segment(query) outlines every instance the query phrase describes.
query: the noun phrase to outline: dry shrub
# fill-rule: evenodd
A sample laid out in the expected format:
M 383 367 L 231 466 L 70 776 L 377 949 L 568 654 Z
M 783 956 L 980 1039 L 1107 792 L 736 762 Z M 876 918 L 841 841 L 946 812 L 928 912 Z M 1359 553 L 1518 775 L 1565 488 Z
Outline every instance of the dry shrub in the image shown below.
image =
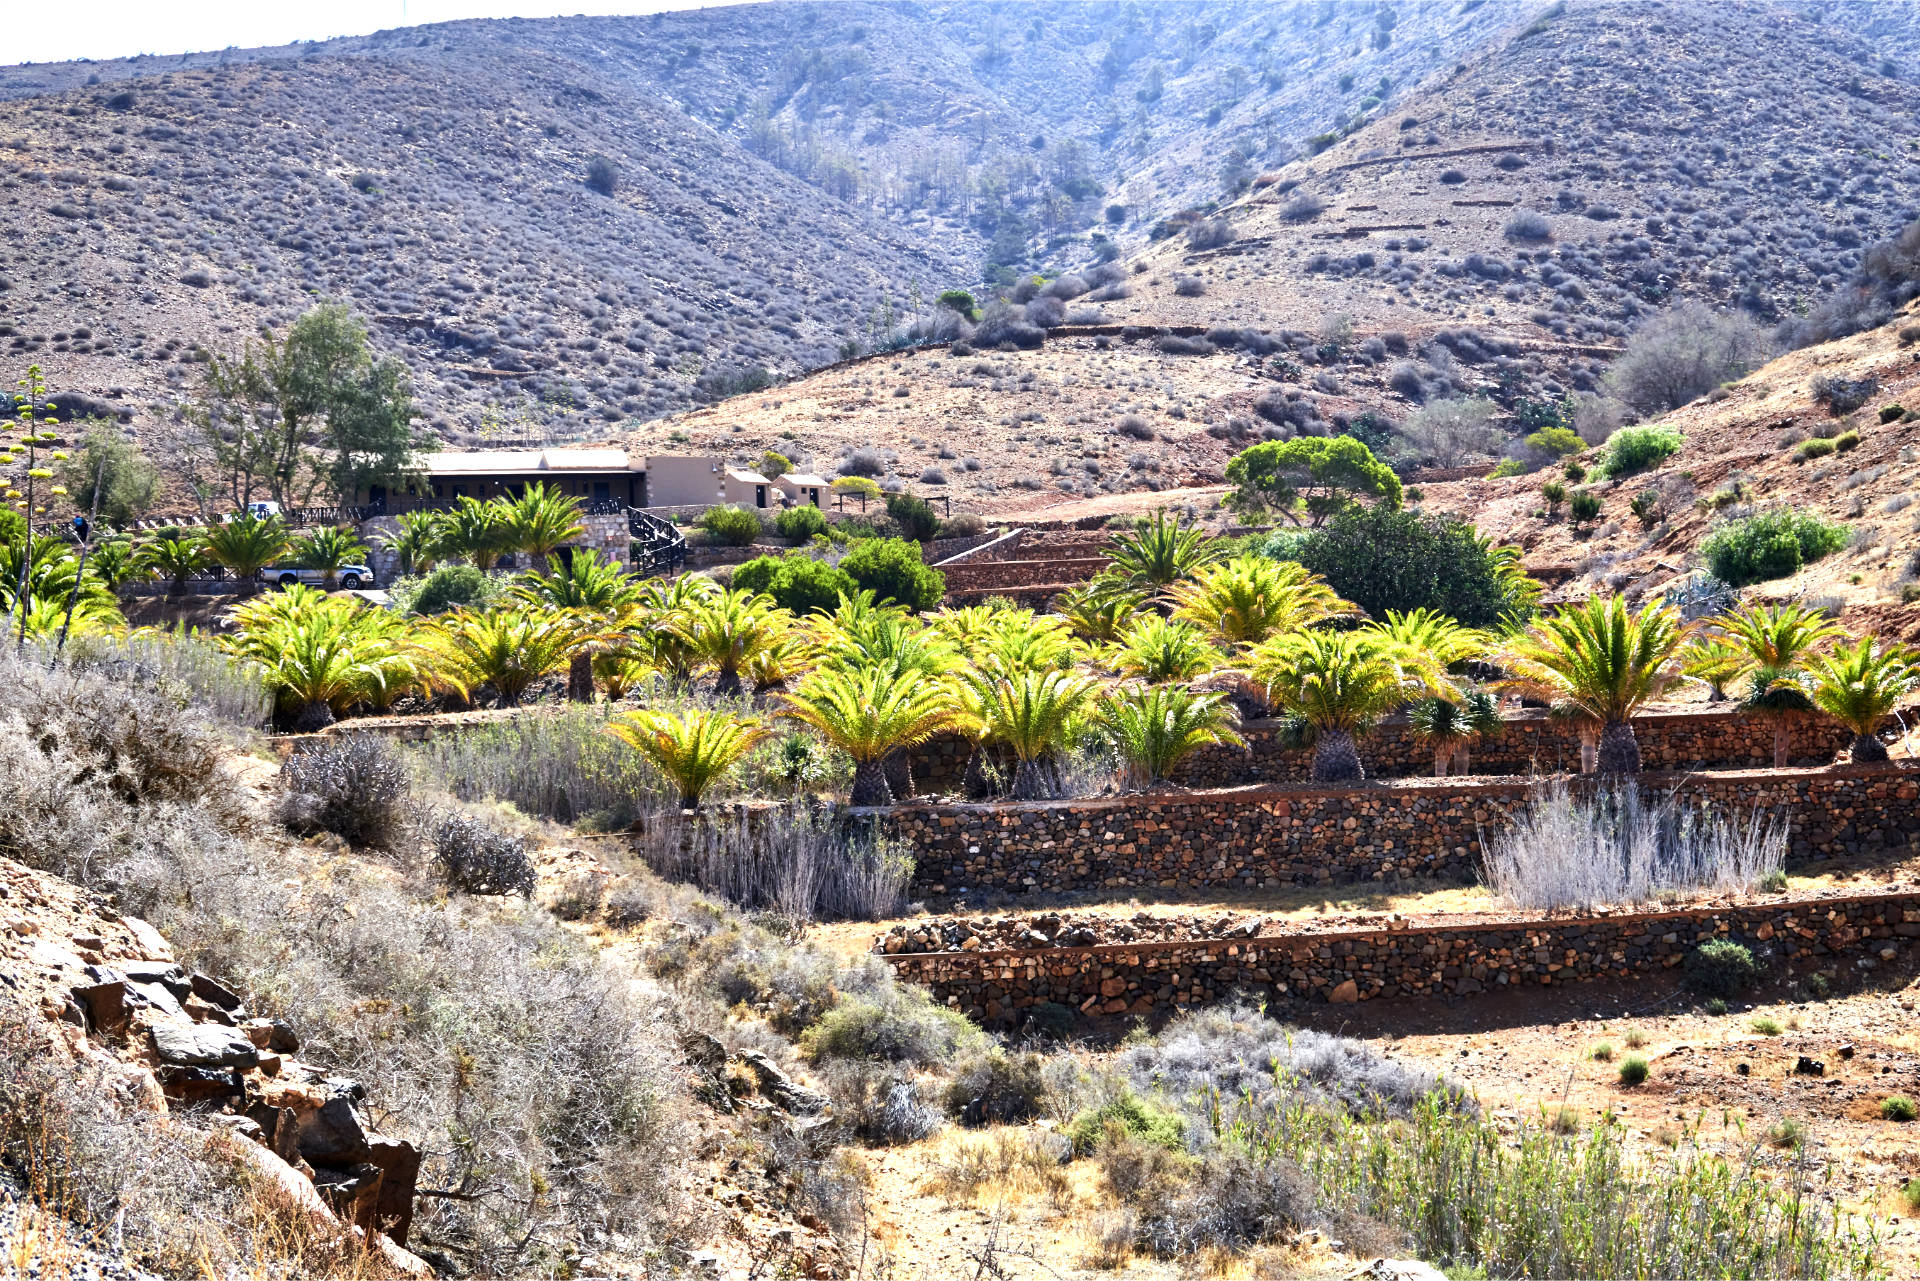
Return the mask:
M 980 1137 L 960 1140 L 935 1162 L 927 1190 L 943 1197 L 950 1204 L 966 1204 L 989 1198 L 999 1200 L 1018 1195 L 1042 1194 L 1057 1206 L 1071 1205 L 1072 1190 L 1066 1168 L 1071 1149 L 1063 1136 L 1033 1129 L 998 1129 Z
M 837 1062 L 823 1074 L 837 1117 L 858 1140 L 872 1145 L 894 1146 L 917 1142 L 935 1134 L 945 1122 L 941 1110 L 922 1098 L 920 1082 L 900 1069 L 855 1062 Z
M 302 744 L 281 770 L 286 790 L 279 807 L 280 820 L 295 832 L 332 832 L 358 847 L 392 849 L 399 844 L 406 829 L 406 805 L 410 791 L 407 770 L 393 747 L 383 738 L 363 732 Z

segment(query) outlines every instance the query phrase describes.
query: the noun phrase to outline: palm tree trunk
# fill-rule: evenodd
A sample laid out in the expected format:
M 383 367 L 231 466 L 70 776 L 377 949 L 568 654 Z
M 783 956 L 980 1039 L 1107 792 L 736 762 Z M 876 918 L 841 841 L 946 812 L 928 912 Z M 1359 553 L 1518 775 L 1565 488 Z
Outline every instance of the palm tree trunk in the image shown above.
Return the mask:
M 1046 800 L 1053 791 L 1041 760 L 1021 760 L 1016 767 L 1012 794 L 1015 800 Z
M 1463 739 L 1454 750 L 1452 758 L 1452 773 L 1456 775 L 1467 775 L 1471 774 L 1470 761 L 1470 742 Z
M 851 804 L 855 806 L 886 806 L 892 804 L 893 798 L 884 767 L 880 760 L 857 761 L 851 791 Z
M 592 666 L 593 656 L 588 652 L 581 652 L 572 656 L 569 663 L 567 697 L 572 702 L 590 703 L 594 701 L 595 689 Z
M 1630 720 L 1607 721 L 1601 732 L 1598 751 L 1598 769 L 1605 774 L 1634 774 L 1640 772 L 1641 756 Z
M 1773 746 L 1773 768 L 1784 769 L 1788 766 L 1789 759 L 1791 730 L 1791 718 L 1786 715 L 1777 715 L 1772 717 Z
M 300 733 L 315 733 L 335 723 L 335 718 L 328 703 L 321 698 L 306 703 L 295 718 L 293 725 L 294 731 Z
M 911 770 L 911 760 L 905 748 L 896 748 L 885 755 L 881 762 L 889 788 L 894 797 L 911 797 L 915 791 Z
M 1435 777 L 1445 777 L 1449 771 L 1449 763 L 1452 757 L 1451 747 L 1442 746 L 1435 749 L 1433 773 Z
M 1356 781 L 1365 779 L 1364 769 L 1352 734 L 1342 730 L 1322 730 L 1316 740 L 1312 769 L 1313 782 L 1328 783 Z
M 717 673 L 714 689 L 714 694 L 719 697 L 734 697 L 743 693 L 743 682 L 737 669 L 727 666 L 722 666 Z
M 1582 728 L 1579 739 L 1581 762 L 1581 773 L 1586 774 L 1594 773 L 1598 768 L 1598 734 L 1589 728 Z
M 1884 762 L 1890 759 L 1889 753 L 1885 745 L 1872 734 L 1856 734 L 1852 744 L 1851 755 L 1853 763 L 1874 762 Z

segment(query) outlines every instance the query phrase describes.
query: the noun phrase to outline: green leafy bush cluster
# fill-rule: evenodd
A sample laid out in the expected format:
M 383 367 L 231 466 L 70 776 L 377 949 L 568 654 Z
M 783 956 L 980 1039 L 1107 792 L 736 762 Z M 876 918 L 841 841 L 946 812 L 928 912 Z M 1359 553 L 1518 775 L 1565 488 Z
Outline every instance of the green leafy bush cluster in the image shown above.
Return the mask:
M 1647 425 L 1621 429 L 1610 438 L 1605 453 L 1596 465 L 1597 474 L 1610 478 L 1617 478 L 1642 471 L 1657 465 L 1678 452 L 1684 442 L 1680 432 L 1670 427 Z
M 748 546 L 764 531 L 759 516 L 753 512 L 734 505 L 721 505 L 707 509 L 700 518 L 699 527 L 717 543 L 734 546 Z
M 1507 616 L 1528 617 L 1537 588 L 1467 524 L 1452 517 L 1380 505 L 1351 507 L 1332 518 L 1324 528 L 1271 535 L 1263 553 L 1276 559 L 1294 560 L 1326 579 L 1336 592 L 1380 619 L 1386 610 L 1438 609 L 1473 627 L 1497 626 Z
M 1683 976 L 1687 986 L 1700 995 L 1723 1000 L 1737 996 L 1756 985 L 1762 974 L 1761 966 L 1748 947 L 1728 939 L 1714 939 L 1700 945 L 1686 956 L 1683 966 Z
M 1109 1126 L 1114 1125 L 1132 1137 L 1176 1152 L 1184 1147 L 1185 1124 L 1183 1118 L 1127 1090 L 1100 1107 L 1083 1111 L 1075 1117 L 1071 1129 L 1073 1149 L 1077 1155 L 1090 1154 L 1098 1148 Z
M 804 504 L 783 509 L 774 519 L 775 530 L 781 537 L 794 542 L 804 542 L 827 531 L 827 522 L 823 512 L 812 504 Z
M 914 612 L 934 608 L 945 593 L 944 574 L 925 563 L 917 544 L 899 539 L 871 539 L 858 542 L 841 561 L 839 568 L 849 575 L 858 588 L 873 591 L 878 603 L 895 602 Z
M 434 614 L 461 607 L 480 606 L 490 601 L 496 593 L 492 583 L 484 573 L 471 564 L 457 563 L 438 566 L 424 577 L 411 600 L 411 611 L 418 614 Z
M 850 596 L 857 590 L 854 580 L 846 571 L 800 552 L 793 552 L 781 557 L 764 556 L 735 567 L 730 584 L 736 589 L 763 593 L 771 597 L 782 607 L 796 614 L 832 613 L 842 596 Z
M 1713 531 L 1700 547 L 1712 575 L 1737 588 L 1760 582 L 1791 576 L 1801 568 L 1843 547 L 1849 538 L 1846 528 L 1810 513 L 1780 509 L 1725 523 Z

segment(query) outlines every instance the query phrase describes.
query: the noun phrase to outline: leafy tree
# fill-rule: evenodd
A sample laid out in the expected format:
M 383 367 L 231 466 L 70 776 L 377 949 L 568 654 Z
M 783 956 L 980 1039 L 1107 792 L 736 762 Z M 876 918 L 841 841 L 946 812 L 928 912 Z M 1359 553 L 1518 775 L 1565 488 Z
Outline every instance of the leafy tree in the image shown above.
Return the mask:
M 480 570 L 469 564 L 448 564 L 436 567 L 426 576 L 412 600 L 411 610 L 418 615 L 433 615 L 455 608 L 484 605 L 494 597 L 493 582 Z
M 1658 464 L 1679 451 L 1685 441 L 1679 431 L 1669 427 L 1643 425 L 1621 429 L 1612 435 L 1594 471 L 1600 476 L 1616 479 L 1645 470 Z
M 1365 444 L 1347 435 L 1264 442 L 1241 453 L 1227 463 L 1227 479 L 1235 486 L 1226 501 L 1237 512 L 1254 517 L 1274 511 L 1298 523 L 1298 508 L 1303 505 L 1316 528 L 1365 496 L 1383 507 L 1398 508 L 1402 503 L 1403 487 L 1390 468 L 1377 461 Z
M 775 529 L 780 536 L 796 543 L 805 542 L 827 531 L 827 523 L 824 512 L 809 503 L 783 509 L 775 518 Z
M 365 326 L 342 305 L 329 303 L 308 310 L 281 339 L 267 331 L 236 353 L 213 355 L 195 414 L 221 483 L 238 507 L 252 501 L 258 489 L 282 504 L 305 498 L 325 484 L 344 502 L 362 487 L 402 482 L 413 468 L 415 454 L 434 447 L 430 437 L 414 432 L 410 383 L 404 365 L 393 359 L 374 361 Z
M 1704 303 L 1686 302 L 1642 324 L 1607 371 L 1605 382 L 1609 392 L 1643 414 L 1657 414 L 1676 409 L 1724 383 L 1744 376 L 1766 360 L 1770 344 L 1755 323 L 1743 315 L 1717 312 Z
M 780 557 L 765 556 L 746 562 L 735 569 L 731 581 L 734 588 L 766 594 L 781 607 L 797 615 L 832 613 L 842 597 L 851 595 L 859 590 L 851 576 L 844 570 L 796 551 Z
M 292 548 L 296 562 L 302 567 L 323 571 L 323 586 L 330 591 L 334 586 L 338 571 L 343 565 L 360 561 L 367 555 L 367 550 L 349 530 L 336 527 L 325 527 L 295 541 Z
M 249 514 L 240 514 L 210 528 L 203 541 L 208 557 L 233 573 L 243 593 L 254 590 L 256 576 L 261 568 L 278 560 L 285 554 L 289 541 L 287 530 L 278 517 L 257 518 Z
M 1402 425 L 1402 433 L 1423 453 L 1444 469 L 1461 466 L 1470 455 L 1497 452 L 1501 437 L 1492 424 L 1498 407 L 1487 398 L 1435 400 L 1416 411 Z
M 772 449 L 768 449 L 763 452 L 759 465 L 759 472 L 769 480 L 775 480 L 792 470 L 793 465 L 790 459 Z
M 99 491 L 99 518 L 107 525 L 124 528 L 149 511 L 159 490 L 159 471 L 114 423 L 97 422 L 89 426 L 76 451 L 60 465 L 60 475 L 74 505 L 83 511 L 92 511 L 96 484 Z
M 945 577 L 940 571 L 926 564 L 917 544 L 899 539 L 870 539 L 860 541 L 842 558 L 839 567 L 849 575 L 858 588 L 871 591 L 879 603 L 894 602 L 916 613 L 933 608 L 945 594 Z
M 855 670 L 823 666 L 789 695 L 781 715 L 809 724 L 856 762 L 850 802 L 857 806 L 889 805 L 894 800 L 882 763 L 895 750 L 917 745 L 954 722 L 958 713 L 946 682 L 926 679 L 926 673 L 908 668 L 870 666 Z
M 1846 545 L 1848 534 L 1845 526 L 1824 521 L 1818 514 L 1781 508 L 1721 524 L 1699 546 L 1713 576 L 1736 588 L 1793 575 L 1804 565 L 1818 560 Z
M 754 512 L 735 505 L 716 505 L 705 510 L 699 519 L 699 527 L 718 543 L 733 546 L 749 546 L 763 533 L 761 518 Z
M 940 520 L 927 501 L 911 493 L 899 492 L 888 495 L 886 503 L 888 516 L 898 525 L 905 536 L 915 541 L 923 543 L 929 541 L 938 533 Z
M 1640 755 L 1630 718 L 1647 703 L 1658 697 L 1679 678 L 1675 659 L 1689 633 L 1675 610 L 1652 604 L 1635 613 L 1618 597 L 1590 598 L 1535 623 L 1529 633 L 1510 643 L 1505 664 L 1514 675 L 1506 684 L 1538 697 L 1559 701 L 1600 727 L 1598 767 L 1605 774 L 1632 774 L 1640 769 Z
M 1113 745 L 1132 786 L 1149 786 L 1164 781 L 1187 755 L 1206 745 L 1246 747 L 1236 728 L 1237 717 L 1225 694 L 1196 692 L 1178 684 L 1126 685 L 1110 692 L 1097 710 L 1098 722 Z
M 1450 516 L 1376 506 L 1351 508 L 1335 517 L 1323 528 L 1297 534 L 1273 535 L 1265 552 L 1276 559 L 1294 560 L 1324 580 L 1332 591 L 1375 618 L 1392 610 L 1432 609 L 1449 615 L 1468 627 L 1491 628 L 1530 616 L 1539 587 L 1520 570 L 1518 562 L 1478 536 L 1472 526 Z
M 1101 554 L 1113 562 L 1121 584 L 1130 589 L 1162 590 L 1218 559 L 1221 553 L 1214 541 L 1200 527 L 1183 525 L 1179 519 L 1162 508 L 1136 520 L 1131 528 L 1120 533 Z
M 695 708 L 679 714 L 653 709 L 627 713 L 611 722 L 606 731 L 635 750 L 656 767 L 677 790 L 683 810 L 698 810 L 703 794 L 753 748 L 771 736 L 770 730 L 757 722 L 727 711 Z
M 1817 656 L 1809 663 L 1812 680 L 1811 699 L 1818 709 L 1854 733 L 1850 756 L 1855 763 L 1888 760 L 1888 751 L 1875 735 L 1880 723 L 1911 693 L 1920 687 L 1920 656 L 1908 647 L 1864 637 L 1852 645 L 1838 645 L 1829 654 Z
M 1417 665 L 1406 662 L 1400 648 L 1369 628 L 1353 632 L 1303 631 L 1278 636 L 1250 652 L 1247 669 L 1264 686 L 1269 700 L 1305 725 L 1313 744 L 1312 778 L 1316 782 L 1347 782 L 1366 777 L 1354 739 L 1372 728 L 1379 718 L 1430 686 L 1429 677 Z

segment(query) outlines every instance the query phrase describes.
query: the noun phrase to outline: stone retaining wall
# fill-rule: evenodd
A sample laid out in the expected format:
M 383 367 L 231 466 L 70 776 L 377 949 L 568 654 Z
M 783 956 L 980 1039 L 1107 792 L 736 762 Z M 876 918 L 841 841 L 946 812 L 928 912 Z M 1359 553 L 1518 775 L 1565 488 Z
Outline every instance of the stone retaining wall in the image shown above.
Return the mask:
M 1646 769 L 1766 768 L 1772 764 L 1772 725 L 1762 719 L 1728 710 L 1644 713 L 1632 721 Z M 1241 727 L 1248 751 L 1204 747 L 1187 758 L 1175 772 L 1173 782 L 1192 788 L 1304 781 L 1309 777 L 1311 753 L 1282 747 L 1280 722 L 1256 719 Z M 1474 747 L 1469 762 L 1475 774 L 1496 776 L 1579 771 L 1580 741 L 1570 727 L 1535 708 L 1507 712 L 1501 734 Z M 1434 753 L 1400 718 L 1384 722 L 1358 744 L 1371 778 L 1431 777 Z M 960 793 L 968 752 L 958 736 L 943 736 L 914 751 L 914 784 L 922 793 Z M 1824 717 L 1803 717 L 1790 723 L 1789 764 L 1797 766 L 1826 765 L 1850 742 L 1850 733 Z
M 1266 787 L 1050 802 L 902 806 L 874 813 L 915 854 L 917 887 L 935 893 L 991 889 L 1019 893 L 1150 887 L 1189 889 L 1314 885 L 1417 879 L 1470 884 L 1477 876 L 1481 835 L 1503 830 L 1538 787 L 1533 779 L 1507 778 L 1386 783 L 1360 788 Z M 1779 811 L 1790 824 L 1790 857 L 1799 864 L 1920 844 L 1920 770 L 1899 763 L 1801 770 L 1642 775 L 1642 786 L 1657 793 L 1673 790 L 1721 809 Z
M 1036 560 L 999 560 L 967 561 L 944 567 L 948 595 L 1038 586 L 1086 582 L 1112 564 L 1104 557 L 1080 557 Z
M 1342 1002 L 1414 996 L 1464 996 L 1513 987 L 1626 979 L 1671 971 L 1698 944 L 1718 937 L 1741 941 L 1771 966 L 1836 962 L 1873 968 L 1920 936 L 1920 893 L 1901 893 L 1480 925 L 1413 926 L 1398 930 L 1072 948 L 887 955 L 898 977 L 924 985 L 939 999 L 986 1023 L 1017 1023 L 1022 1011 L 1043 1001 L 1105 1016 L 1154 1015 L 1243 994 L 1255 998 Z

